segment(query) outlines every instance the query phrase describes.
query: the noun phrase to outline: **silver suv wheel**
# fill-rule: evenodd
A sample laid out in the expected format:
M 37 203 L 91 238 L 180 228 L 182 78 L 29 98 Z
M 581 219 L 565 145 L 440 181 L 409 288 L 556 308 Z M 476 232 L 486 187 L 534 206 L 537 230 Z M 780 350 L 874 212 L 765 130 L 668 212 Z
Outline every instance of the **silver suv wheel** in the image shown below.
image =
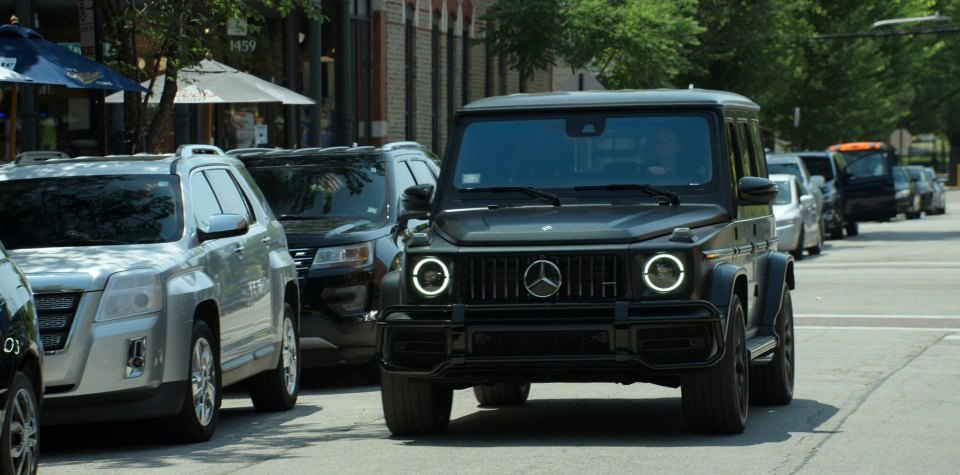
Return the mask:
M 194 344 L 191 361 L 191 380 L 193 399 L 194 413 L 200 425 L 205 426 L 209 425 L 213 418 L 216 405 L 216 372 L 213 351 L 208 341 L 204 338 L 198 338 Z
M 283 364 L 283 374 L 286 390 L 289 396 L 296 394 L 298 381 L 298 364 L 297 337 L 293 322 L 288 318 L 284 319 L 282 354 Z

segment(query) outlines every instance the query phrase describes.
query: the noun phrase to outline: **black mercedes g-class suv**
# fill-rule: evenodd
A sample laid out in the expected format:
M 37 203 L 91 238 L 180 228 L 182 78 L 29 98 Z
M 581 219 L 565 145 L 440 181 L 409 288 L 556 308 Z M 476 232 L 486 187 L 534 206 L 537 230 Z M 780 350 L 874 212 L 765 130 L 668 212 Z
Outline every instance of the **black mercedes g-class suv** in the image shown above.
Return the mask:
M 790 291 L 794 286 L 792 257 L 779 251 L 770 204 L 778 191 L 766 172 L 755 102 L 734 93 L 700 90 L 653 90 L 524 94 L 484 99 L 467 105 L 457 116 L 437 187 L 417 186 L 405 190 L 403 217 L 431 220 L 427 231 L 412 236 L 399 269 L 383 277 L 383 310 L 378 318 L 378 356 L 384 372 L 381 382 L 385 420 L 394 436 L 442 432 L 449 424 L 453 390 L 472 387 L 480 404 L 490 406 L 523 404 L 533 382 L 646 382 L 682 389 L 682 403 L 688 430 L 710 433 L 740 433 L 745 427 L 750 403 L 787 404 L 793 399 L 794 343 Z

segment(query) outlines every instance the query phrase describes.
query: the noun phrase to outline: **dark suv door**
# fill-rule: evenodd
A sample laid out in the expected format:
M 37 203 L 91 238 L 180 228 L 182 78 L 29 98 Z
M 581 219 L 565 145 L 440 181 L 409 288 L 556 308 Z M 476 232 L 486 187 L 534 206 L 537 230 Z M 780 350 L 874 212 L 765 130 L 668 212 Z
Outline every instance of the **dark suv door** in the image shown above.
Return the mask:
M 846 154 L 846 165 L 840 176 L 841 185 L 844 189 L 844 193 L 846 198 L 845 213 L 848 219 L 855 221 L 884 221 L 896 216 L 897 212 L 895 197 L 896 192 L 894 183 L 893 170 L 894 164 L 891 155 L 882 150 L 878 150 L 868 153 L 852 154 Z

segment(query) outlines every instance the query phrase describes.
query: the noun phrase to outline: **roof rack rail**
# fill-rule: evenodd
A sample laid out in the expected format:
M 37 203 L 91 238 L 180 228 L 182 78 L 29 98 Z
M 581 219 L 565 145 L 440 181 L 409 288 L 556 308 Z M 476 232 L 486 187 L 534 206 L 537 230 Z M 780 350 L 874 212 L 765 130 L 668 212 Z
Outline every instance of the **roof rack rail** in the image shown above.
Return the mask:
M 396 142 L 392 142 L 384 145 L 382 150 L 391 150 L 403 148 L 414 148 L 418 149 L 425 148 L 425 146 L 417 142 L 411 141 L 400 141 Z
M 369 145 L 367 146 L 357 146 L 355 143 L 354 146 L 347 149 L 351 152 L 364 151 L 371 151 L 376 149 L 378 147 Z
M 208 155 L 225 156 L 226 154 L 218 147 L 212 145 L 196 144 L 191 145 L 182 145 L 178 147 L 175 156 L 180 157 L 192 157 L 202 155 Z
M 38 163 L 53 159 L 68 159 L 72 157 L 64 152 L 56 151 L 29 151 L 27 152 L 22 152 L 15 157 L 14 164 L 23 164 Z
M 231 156 L 241 156 L 249 154 L 261 153 L 268 152 L 272 152 L 283 149 L 272 148 L 264 147 L 250 147 L 246 148 L 242 148 L 232 149 L 225 152 L 226 155 Z
M 345 151 L 350 149 L 350 147 L 344 146 L 333 146 L 329 147 L 322 148 L 318 151 L 327 152 Z

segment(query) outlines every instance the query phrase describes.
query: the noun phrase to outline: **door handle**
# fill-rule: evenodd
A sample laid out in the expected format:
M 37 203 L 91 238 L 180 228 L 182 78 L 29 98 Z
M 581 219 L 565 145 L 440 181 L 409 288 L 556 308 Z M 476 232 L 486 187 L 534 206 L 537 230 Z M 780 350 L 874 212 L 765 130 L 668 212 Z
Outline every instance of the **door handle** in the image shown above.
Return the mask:
M 272 238 L 268 236 L 263 238 L 262 238 L 261 242 L 265 245 L 269 245 L 272 241 Z
M 240 245 L 242 246 L 238 246 L 234 249 L 234 253 L 241 256 L 241 258 L 245 249 L 244 246 Z

